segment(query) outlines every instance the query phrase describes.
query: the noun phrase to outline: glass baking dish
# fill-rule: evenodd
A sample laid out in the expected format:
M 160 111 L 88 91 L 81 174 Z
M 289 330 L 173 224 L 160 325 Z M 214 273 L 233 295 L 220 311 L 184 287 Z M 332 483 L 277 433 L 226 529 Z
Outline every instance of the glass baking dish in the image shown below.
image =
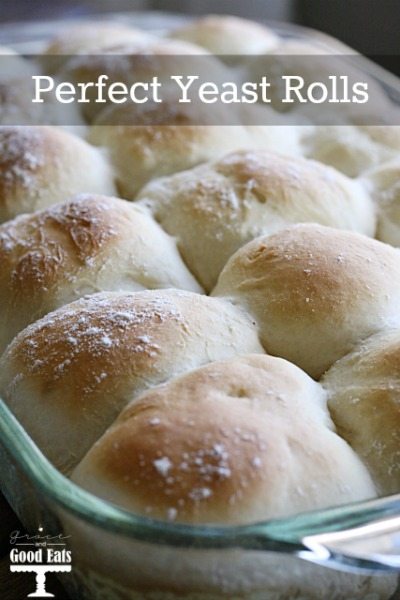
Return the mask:
M 273 600 L 283 598 L 299 598 L 320 600 L 324 585 L 330 599 L 353 598 L 354 587 L 367 590 L 363 598 L 388 598 L 395 587 L 396 573 L 400 572 L 400 495 L 239 527 L 190 526 L 160 522 L 138 516 L 118 508 L 79 488 L 61 474 L 48 462 L 0 399 L 0 471 L 2 491 L 26 528 L 33 534 L 42 526 L 46 534 L 68 536 L 67 544 L 72 554 L 72 573 L 59 576 L 72 598 L 95 600 L 190 600 Z M 66 26 L 66 20 L 0 26 L 0 42 L 22 52 L 37 53 L 47 38 Z M 184 22 L 188 17 L 151 13 L 119 13 L 103 16 L 161 33 Z M 329 36 L 292 25 L 277 24 L 272 26 L 280 36 L 313 41 L 341 52 L 352 52 Z M 397 78 L 365 59 L 367 71 L 398 97 L 400 86 Z M 373 585 L 387 590 L 380 596 Z M 102 19 L 101 15 L 90 15 L 91 19 Z
M 302 579 L 310 578 L 311 589 L 304 598 L 321 598 L 321 566 L 350 573 L 346 580 L 364 575 L 387 575 L 400 570 L 400 495 L 243 526 L 226 527 L 192 526 L 166 523 L 138 516 L 110 504 L 76 486 L 53 467 L 41 453 L 4 403 L 0 400 L 0 473 L 4 494 L 27 529 L 32 533 L 43 527 L 45 533 L 52 536 L 65 535 L 72 554 L 72 572 L 60 577 L 72 598 L 95 599 L 196 598 L 200 599 L 229 598 L 270 598 L 259 594 L 273 583 L 276 590 L 282 590 L 292 578 L 294 587 Z M 301 566 L 299 558 L 306 562 Z M 320 567 L 308 566 L 307 562 Z

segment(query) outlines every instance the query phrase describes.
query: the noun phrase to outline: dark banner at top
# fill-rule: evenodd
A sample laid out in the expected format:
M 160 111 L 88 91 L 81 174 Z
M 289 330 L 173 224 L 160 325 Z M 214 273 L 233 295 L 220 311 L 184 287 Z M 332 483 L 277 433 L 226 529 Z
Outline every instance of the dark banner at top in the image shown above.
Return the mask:
M 84 124 L 141 126 L 256 125 L 400 125 L 400 81 L 374 64 L 373 56 L 368 59 L 355 54 L 339 55 L 330 54 L 234 56 L 147 54 L 110 54 L 99 55 L 57 56 L 0 56 L 0 125 L 56 125 L 71 126 Z M 386 57 L 391 67 L 398 57 Z

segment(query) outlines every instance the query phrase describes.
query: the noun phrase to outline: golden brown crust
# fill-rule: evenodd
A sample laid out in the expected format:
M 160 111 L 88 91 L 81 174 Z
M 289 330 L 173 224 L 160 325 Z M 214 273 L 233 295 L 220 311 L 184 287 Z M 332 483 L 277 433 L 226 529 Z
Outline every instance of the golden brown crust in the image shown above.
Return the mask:
M 52 313 L 28 327 L 14 339 L 3 356 L 0 368 L 1 394 L 36 441 L 57 465 L 67 470 L 82 455 L 112 421 L 124 405 L 140 392 L 177 374 L 213 360 L 233 356 L 242 352 L 262 352 L 255 326 L 247 315 L 226 303 L 197 294 L 175 290 L 130 293 L 105 293 L 92 295 L 70 304 Z M 39 423 L 32 417 L 40 409 L 47 418 Z
M 1 296 L 0 305 L 4 320 L 0 333 L 0 349 L 3 350 L 15 334 L 32 321 L 57 308 L 90 292 L 120 290 L 130 291 L 151 288 L 175 287 L 198 292 L 203 291 L 181 261 L 175 244 L 150 217 L 139 208 L 125 201 L 110 197 L 93 195 L 81 195 L 70 201 L 31 215 L 23 215 L 0 226 L 0 259 L 2 266 L 0 277 Z
M 140 188 L 152 179 L 187 169 L 212 159 L 218 158 L 234 148 L 247 147 L 251 144 L 251 137 L 244 126 L 228 126 L 231 121 L 225 111 L 220 110 L 210 113 L 205 105 L 201 115 L 198 106 L 187 104 L 177 106 L 176 98 L 167 96 L 161 105 L 154 103 L 142 106 L 111 106 L 102 112 L 89 132 L 88 141 L 93 144 L 106 147 L 110 154 L 110 158 L 115 169 L 120 192 L 123 197 L 134 199 Z
M 86 192 L 95 193 L 113 194 L 115 190 L 111 170 L 101 153 L 79 138 L 55 127 L 0 127 L 0 221 L 8 220 L 22 213 L 34 211 L 68 199 L 73 194 Z
M 122 487 L 126 495 L 134 497 L 148 516 L 167 518 L 178 512 L 181 520 L 193 523 L 202 520 L 202 512 L 208 508 L 207 520 L 214 521 L 213 514 L 229 513 L 233 510 L 238 516 L 241 512 L 241 499 L 246 488 L 251 487 L 251 493 L 257 494 L 257 489 L 268 475 L 265 465 L 265 445 L 261 426 L 244 426 L 234 435 L 235 424 L 247 421 L 249 416 L 246 410 L 225 410 L 220 408 L 210 424 L 209 414 L 215 411 L 215 402 L 202 402 L 203 412 L 200 416 L 193 405 L 177 407 L 143 406 L 137 406 L 130 419 L 107 436 L 105 443 L 101 445 L 96 457 L 102 469 L 110 475 L 110 486 Z M 236 467 L 232 473 L 231 464 Z M 159 421 L 161 425 L 153 425 Z
M 92 196 L 85 199 L 81 198 L 77 201 L 66 203 L 33 215 L 24 215 L 0 227 L 0 258 L 2 265 L 7 264 L 7 260 L 14 265 L 12 276 L 13 286 L 21 291 L 22 283 L 28 293 L 35 292 L 36 282 L 40 281 L 42 287 L 47 288 L 54 283 L 56 273 L 64 268 L 67 257 L 78 266 L 93 260 L 119 227 L 122 219 L 118 210 L 114 210 L 112 221 L 108 218 L 110 214 L 104 206 L 109 202 L 110 208 L 119 201 Z M 123 209 L 123 202 L 119 208 Z
M 318 377 L 338 359 L 351 350 L 353 346 L 368 335 L 397 323 L 400 297 L 400 269 L 398 252 L 389 246 L 357 234 L 314 225 L 298 225 L 272 236 L 259 238 L 247 244 L 230 259 L 221 274 L 213 295 L 229 297 L 246 307 L 258 321 L 264 346 L 269 353 L 279 355 L 299 365 L 314 377 Z
M 248 241 L 260 236 L 276 232 L 292 223 L 303 222 L 314 222 L 334 227 L 353 230 L 373 236 L 375 225 L 375 209 L 371 199 L 362 187 L 336 171 L 315 162 L 260 150 L 232 152 L 215 162 L 150 183 L 140 193 L 137 199 L 150 208 L 158 222 L 172 235 L 176 236 L 185 261 L 207 290 L 212 289 L 220 272 L 231 255 Z
M 332 503 L 374 495 L 374 489 L 365 468 L 343 441 L 332 432 L 322 389 L 297 368 L 279 359 L 254 355 L 211 364 L 174 380 L 145 394 L 126 408 L 114 424 L 91 450 L 75 471 L 73 479 L 98 494 L 131 509 L 158 518 L 194 523 L 243 523 L 322 506 Z

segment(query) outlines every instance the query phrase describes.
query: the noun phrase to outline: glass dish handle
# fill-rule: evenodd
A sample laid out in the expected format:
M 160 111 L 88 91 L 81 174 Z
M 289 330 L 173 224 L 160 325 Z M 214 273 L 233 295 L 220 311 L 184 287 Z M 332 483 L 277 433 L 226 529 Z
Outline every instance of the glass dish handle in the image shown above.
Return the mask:
M 301 541 L 307 549 L 299 552 L 299 556 L 307 560 L 327 566 L 331 565 L 347 570 L 358 569 L 375 571 L 395 571 L 400 572 L 400 516 L 393 516 L 388 518 L 376 520 L 364 525 L 339 531 L 306 536 Z

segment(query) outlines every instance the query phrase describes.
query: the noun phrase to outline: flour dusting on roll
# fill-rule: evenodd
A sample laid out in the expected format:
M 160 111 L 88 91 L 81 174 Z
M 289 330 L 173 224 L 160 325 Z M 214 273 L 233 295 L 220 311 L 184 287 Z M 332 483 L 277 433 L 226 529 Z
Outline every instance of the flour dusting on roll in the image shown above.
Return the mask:
M 177 250 L 175 241 L 165 233 L 153 219 L 138 206 L 116 198 L 94 195 L 81 195 L 69 201 L 30 215 L 22 215 L 0 226 L 0 306 L 2 317 L 0 329 L 0 351 L 4 350 L 13 337 L 26 326 L 50 311 L 90 293 L 102 291 L 134 291 L 159 288 L 179 288 L 201 293 L 202 289 L 184 265 Z
M 98 150 L 79 138 L 56 127 L 6 127 L 0 127 L 0 222 L 8 220 L 22 213 L 30 213 L 66 200 L 73 195 L 79 193 L 95 193 L 109 195 L 115 195 L 115 188 L 111 169 L 104 157 Z
M 158 222 L 172 235 L 176 236 L 183 258 L 207 290 L 211 290 L 216 283 L 219 274 L 231 255 L 247 242 L 261 235 L 274 233 L 294 223 L 312 222 L 337 228 L 352 230 L 372 236 L 375 230 L 375 208 L 372 200 L 363 187 L 333 169 L 312 161 L 259 150 L 237 152 L 225 156 L 218 161 L 151 182 L 138 194 L 138 200 L 149 207 Z
M 91 446 L 118 415 L 122 408 L 139 393 L 176 375 L 211 361 L 218 360 L 249 352 L 263 352 L 258 340 L 257 327 L 248 315 L 226 302 L 193 293 L 176 290 L 157 290 L 132 293 L 107 292 L 88 296 L 59 309 L 24 329 L 8 347 L 0 362 L 0 394 L 37 444 L 55 465 L 66 472 L 75 466 Z
M 376 492 L 367 470 L 348 445 L 333 431 L 321 387 L 293 365 L 277 358 L 253 355 L 210 364 L 147 392 L 123 411 L 115 423 L 92 448 L 73 473 L 72 479 L 97 495 L 132 511 L 159 519 L 191 523 L 242 524 L 347 502 L 374 497 Z

